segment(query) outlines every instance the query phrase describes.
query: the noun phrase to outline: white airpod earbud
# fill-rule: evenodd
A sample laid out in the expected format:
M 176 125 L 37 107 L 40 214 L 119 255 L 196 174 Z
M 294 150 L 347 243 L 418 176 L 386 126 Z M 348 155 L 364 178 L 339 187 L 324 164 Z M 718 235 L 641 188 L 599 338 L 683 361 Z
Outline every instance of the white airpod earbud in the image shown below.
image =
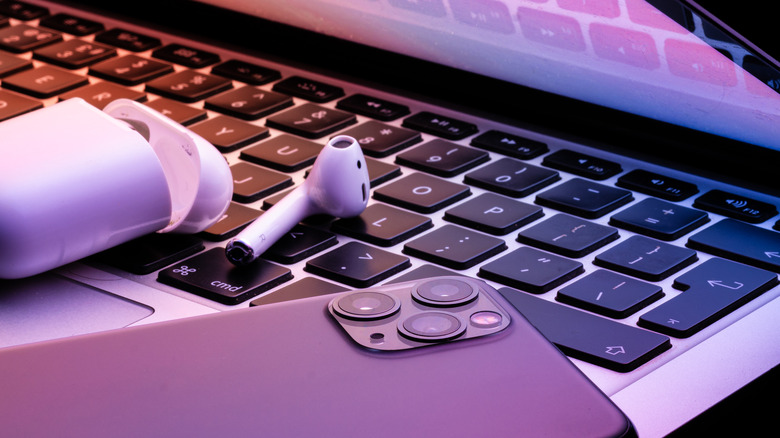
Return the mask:
M 300 221 L 309 216 L 316 214 L 327 214 L 338 217 L 350 217 L 358 215 L 364 211 L 368 202 L 370 181 L 364 156 L 358 142 L 352 137 L 342 135 L 332 138 L 319 154 L 308 176 L 303 184 L 291 192 L 246 228 L 226 245 L 226 257 L 234 264 L 240 266 L 245 265 L 253 261 Z

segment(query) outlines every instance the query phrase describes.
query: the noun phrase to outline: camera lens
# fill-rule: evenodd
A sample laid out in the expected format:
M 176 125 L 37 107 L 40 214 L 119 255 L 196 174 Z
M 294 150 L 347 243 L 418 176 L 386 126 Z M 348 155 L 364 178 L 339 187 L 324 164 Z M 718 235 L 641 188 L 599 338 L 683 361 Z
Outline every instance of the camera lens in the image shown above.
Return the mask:
M 466 327 L 458 318 L 450 314 L 442 312 L 423 312 L 412 316 L 403 321 L 399 326 L 399 330 L 402 334 L 415 340 L 426 342 L 433 342 L 452 339 L 458 336 L 464 332 Z
M 358 319 L 378 319 L 386 317 L 396 312 L 400 307 L 400 302 L 392 296 L 383 293 L 367 291 L 363 291 L 345 295 L 339 298 L 334 304 L 333 309 L 340 315 L 347 318 Z
M 413 297 L 420 303 L 436 306 L 454 306 L 467 303 L 475 299 L 478 294 L 478 289 L 469 283 L 460 280 L 447 278 L 445 279 L 435 279 L 416 286 L 413 291 Z

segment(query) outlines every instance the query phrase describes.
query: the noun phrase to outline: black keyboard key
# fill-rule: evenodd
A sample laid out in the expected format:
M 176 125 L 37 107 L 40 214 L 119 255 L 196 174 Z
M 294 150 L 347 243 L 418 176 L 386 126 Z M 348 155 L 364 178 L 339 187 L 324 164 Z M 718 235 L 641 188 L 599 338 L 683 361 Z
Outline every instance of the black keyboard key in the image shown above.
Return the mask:
M 28 21 L 48 15 L 49 11 L 47 8 L 21 1 L 5 0 L 0 3 L 0 15 L 3 15 L 24 21 Z
M 280 72 L 272 69 L 238 60 L 229 60 L 212 68 L 211 73 L 217 75 L 236 80 L 252 85 L 262 85 L 281 78 Z
M 63 13 L 58 13 L 41 19 L 39 23 L 42 26 L 76 36 L 86 36 L 101 31 L 105 28 L 101 23 L 72 15 Z
M 108 82 L 98 82 L 81 87 L 69 92 L 60 95 L 59 99 L 64 100 L 72 98 L 81 98 L 97 108 L 102 109 L 112 101 L 122 98 L 142 102 L 146 100 L 146 94 L 131 88 L 122 86 Z
M 218 54 L 191 47 L 178 44 L 170 44 L 152 51 L 152 56 L 156 58 L 171 62 L 191 68 L 202 68 L 219 62 L 220 58 Z
M 478 275 L 486 279 L 495 281 L 530 293 L 539 294 L 546 292 L 568 281 L 584 272 L 583 265 L 578 262 L 547 253 L 528 247 L 521 247 L 481 267 Z
M 185 260 L 159 272 L 158 277 L 159 282 L 202 296 L 217 302 L 230 305 L 237 304 L 275 287 L 293 278 L 290 270 L 272 263 L 260 258 L 246 266 L 236 267 L 226 258 L 224 248 L 217 247 Z
M 693 206 L 702 209 L 736 219 L 751 223 L 760 223 L 778 214 L 777 208 L 774 205 L 753 199 L 719 190 L 711 190 L 695 200 Z
M 596 183 L 591 181 L 575 178 L 560 184 L 536 196 L 536 204 L 553 208 L 582 217 L 591 219 L 600 217 L 609 212 L 632 201 L 634 196 L 629 191 Z
M 152 233 L 122 244 L 98 254 L 94 257 L 99 261 L 137 275 L 144 275 L 156 271 L 192 255 L 204 249 L 202 239 L 189 235 Z
M 5 90 L 0 90 L 0 121 L 1 121 L 29 112 L 43 107 L 43 105 L 40 101 L 31 99 Z
M 90 67 L 88 74 L 125 85 L 136 85 L 164 75 L 173 72 L 173 67 L 169 64 L 150 59 L 142 58 L 136 55 L 131 54 L 129 55 L 109 59 L 96 64 Z
M 238 202 L 247 203 L 253 202 L 277 192 L 293 184 L 292 178 L 284 174 L 245 162 L 239 162 L 229 167 L 233 177 L 233 199 Z
M 338 285 L 313 277 L 305 277 L 300 280 L 285 286 L 272 293 L 262 296 L 250 302 L 250 307 L 299 299 L 312 297 L 332 294 L 347 291 L 348 289 Z
M 463 270 L 471 267 L 505 250 L 507 246 L 503 240 L 453 225 L 444 225 L 432 231 L 405 244 L 403 251 L 404 253 L 454 269 Z
M 31 70 L 27 70 L 4 78 L 2 82 L 2 86 L 8 89 L 26 94 L 38 98 L 47 98 L 55 96 L 87 84 L 89 83 L 86 77 L 54 67 L 46 66 L 42 66 Z
M 207 112 L 203 109 L 165 98 L 158 98 L 145 104 L 178 123 L 187 126 L 207 118 Z
M 601 266 L 632 276 L 650 281 L 659 281 L 669 276 L 697 260 L 696 251 L 662 242 L 642 236 L 633 236 L 626 240 L 596 256 L 594 263 Z
M 18 57 L 11 54 L 0 51 L 0 78 L 25 70 L 32 68 L 33 64 L 30 60 Z
M 342 132 L 344 135 L 348 135 L 356 139 L 359 143 L 365 155 L 375 157 L 384 157 L 397 152 L 421 141 L 422 137 L 420 133 L 406 129 L 390 125 L 375 121 L 369 121 Z
M 400 167 L 395 165 L 370 158 L 366 158 L 367 169 L 369 174 L 370 184 L 372 188 L 384 183 L 401 175 L 402 173 Z
M 300 224 L 298 224 L 271 246 L 263 255 L 267 259 L 285 264 L 291 264 L 296 263 L 337 244 L 338 242 L 335 234 L 319 229 Z
M 471 145 L 506 155 L 512 157 L 525 160 L 534 158 L 548 151 L 548 147 L 545 143 L 529 139 L 519 136 L 495 130 L 491 130 L 479 135 L 471 140 Z
M 432 277 L 445 276 L 454 276 L 463 275 L 453 271 L 449 270 L 436 265 L 428 264 L 424 264 L 395 278 L 385 283 L 386 284 L 394 284 L 416 280 L 427 279 Z
M 665 199 L 671 201 L 681 201 L 697 193 L 699 189 L 694 184 L 654 173 L 638 169 L 630 172 L 620 177 L 617 182 L 618 186 L 631 190 Z
M 708 215 L 701 211 L 681 206 L 653 198 L 648 198 L 619 212 L 610 218 L 610 224 L 658 239 L 668 241 L 674 240 L 701 226 L 709 221 Z
M 560 179 L 557 172 L 525 163 L 511 158 L 504 158 L 489 164 L 466 175 L 463 182 L 509 196 L 519 198 L 539 190 Z
M 420 112 L 403 120 L 403 126 L 451 140 L 460 140 L 478 132 L 477 125 L 457 119 L 429 112 Z
M 281 135 L 272 138 L 259 144 L 246 149 L 241 152 L 240 158 L 249 161 L 279 170 L 285 172 L 292 172 L 300 170 L 313 164 L 317 156 L 322 149 L 323 145 L 289 135 Z
M 282 113 L 271 116 L 266 119 L 266 125 L 270 127 L 278 129 L 308 138 L 316 139 L 332 133 L 357 122 L 356 116 L 345 112 L 308 103 L 303 105 L 297 106 Z
M 549 251 L 569 257 L 581 257 L 613 241 L 618 239 L 619 235 L 616 229 L 564 214 L 557 214 L 547 220 L 521 231 L 517 240 L 524 243 Z
M 293 100 L 290 96 L 270 91 L 264 90 L 251 86 L 245 86 L 236 89 L 221 93 L 206 100 L 204 104 L 204 108 L 214 110 L 228 115 L 246 120 L 256 120 L 293 105 Z
M 377 245 L 386 247 L 393 246 L 432 227 L 432 222 L 430 218 L 383 204 L 375 203 L 368 206 L 359 216 L 352 218 L 344 218 L 336 220 L 332 225 L 332 229 L 338 233 Z
M 725 219 L 691 236 L 687 244 L 688 247 L 706 252 L 763 269 L 780 273 L 780 233 L 751 225 L 731 219 Z
M 630 372 L 672 347 L 668 337 L 617 322 L 507 288 L 503 288 L 498 291 L 519 311 L 549 340 L 568 356 L 579 359 L 619 372 Z
M 469 196 L 471 192 L 468 186 L 455 183 L 422 173 L 412 173 L 398 180 L 378 188 L 374 192 L 373 198 L 421 213 L 432 213 Z
M 385 251 L 357 242 L 349 242 L 327 253 L 310 260 L 306 264 L 305 270 L 354 287 L 363 288 L 373 285 L 407 268 L 411 265 L 407 257 Z
M 625 318 L 664 296 L 661 287 L 608 271 L 598 270 L 559 290 L 556 296 L 558 301 L 613 318 Z
M 544 165 L 588 178 L 598 180 L 604 180 L 623 171 L 621 166 L 617 163 L 576 152 L 568 150 L 560 150 L 545 157 L 543 161 Z
M 146 85 L 146 90 L 162 96 L 189 103 L 204 99 L 218 93 L 232 88 L 232 82 L 227 79 L 203 73 L 193 70 L 184 70 L 149 81 Z
M 250 207 L 233 202 L 231 202 L 227 210 L 219 220 L 213 225 L 202 232 L 201 235 L 206 239 L 212 241 L 220 241 L 228 239 L 236 235 L 246 226 L 260 216 L 261 211 Z
M 161 45 L 160 40 L 156 38 L 135 32 L 119 28 L 114 28 L 100 33 L 95 36 L 95 41 L 111 45 L 116 47 L 134 52 L 141 52 L 152 49 Z
M 683 338 L 690 336 L 779 283 L 776 274 L 723 259 L 713 258 L 692 269 L 675 280 L 675 288 L 682 289 L 683 292 L 641 316 L 638 325 L 676 337 Z
M 339 101 L 337 104 L 337 108 L 383 121 L 391 121 L 408 114 L 410 112 L 407 106 L 362 94 L 355 94 Z
M 396 163 L 444 177 L 452 177 L 489 160 L 489 156 L 487 152 L 459 145 L 440 139 L 435 139 L 396 156 Z
M 112 48 L 92 42 L 83 41 L 78 39 L 71 39 L 40 48 L 34 51 L 33 57 L 40 60 L 69 69 L 77 69 L 85 67 L 112 57 L 116 55 L 116 50 Z
M 504 235 L 542 217 L 543 212 L 541 207 L 524 203 L 492 193 L 484 193 L 446 211 L 443 219 L 494 235 Z
M 339 87 L 335 86 L 318 81 L 298 76 L 291 76 L 273 85 L 273 90 L 293 96 L 302 98 L 317 103 L 324 103 L 343 96 L 345 92 Z
M 24 24 L 7 27 L 0 29 L 0 49 L 15 53 L 22 53 L 36 49 L 62 40 L 62 35 L 56 32 L 34 27 Z
M 256 142 L 269 136 L 269 131 L 267 128 L 226 116 L 217 116 L 198 123 L 191 126 L 190 129 L 211 143 L 223 153 L 232 151 Z

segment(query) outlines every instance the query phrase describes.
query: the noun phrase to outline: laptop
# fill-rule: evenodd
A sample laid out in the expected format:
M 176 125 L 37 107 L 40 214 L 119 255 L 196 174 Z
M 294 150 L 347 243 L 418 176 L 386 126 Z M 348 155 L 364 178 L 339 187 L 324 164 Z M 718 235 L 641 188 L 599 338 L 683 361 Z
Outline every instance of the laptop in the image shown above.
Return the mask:
M 777 132 L 780 72 L 771 48 L 755 46 L 698 4 L 669 0 L 514 0 L 239 1 L 103 2 L 0 1 L 0 119 L 10 119 L 77 96 L 100 108 L 113 98 L 130 98 L 150 106 L 214 143 L 233 171 L 234 196 L 226 215 L 216 224 L 197 236 L 152 234 L 43 274 L 20 280 L 0 280 L 0 351 L 20 345 L 442 275 L 464 275 L 488 281 L 628 415 L 641 437 L 719 430 L 749 431 L 770 423 L 762 396 L 777 390 L 780 247 L 780 191 L 775 179 L 780 150 Z M 346 133 L 361 142 L 369 169 L 372 190 L 367 210 L 357 218 L 308 217 L 262 256 L 253 275 L 235 275 L 223 252 L 227 241 L 300 182 L 329 137 Z M 37 81 L 41 68 L 57 82 Z

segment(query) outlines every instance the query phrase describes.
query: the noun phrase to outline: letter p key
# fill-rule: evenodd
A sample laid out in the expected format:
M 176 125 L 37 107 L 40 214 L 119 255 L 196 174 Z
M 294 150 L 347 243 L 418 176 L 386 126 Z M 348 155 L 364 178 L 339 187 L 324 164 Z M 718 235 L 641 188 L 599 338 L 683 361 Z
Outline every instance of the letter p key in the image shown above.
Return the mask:
M 500 207 L 496 206 L 495 206 L 485 210 L 483 214 L 500 214 L 504 212 L 504 209 Z

